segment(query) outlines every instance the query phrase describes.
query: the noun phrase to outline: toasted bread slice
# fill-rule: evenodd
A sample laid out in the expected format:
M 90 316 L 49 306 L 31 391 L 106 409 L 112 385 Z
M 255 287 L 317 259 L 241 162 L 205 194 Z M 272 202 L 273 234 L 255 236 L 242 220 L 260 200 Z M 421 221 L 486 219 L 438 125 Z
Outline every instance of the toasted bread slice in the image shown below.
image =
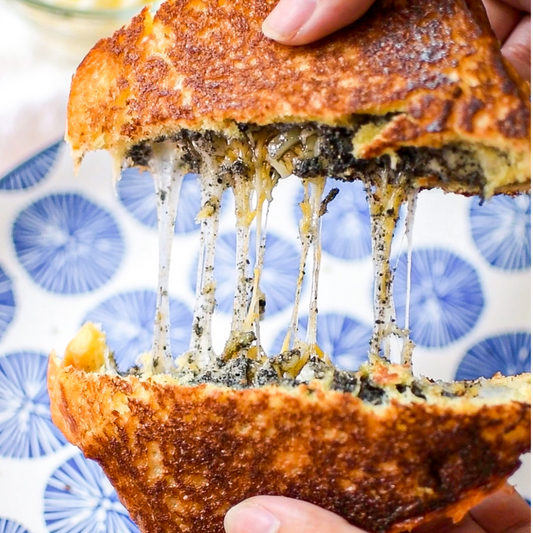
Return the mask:
M 222 533 L 224 513 L 233 505 L 250 496 L 268 494 L 283 495 L 315 503 L 342 516 L 355 525 L 375 533 L 405 531 L 434 518 L 447 516 L 456 521 L 485 496 L 498 489 L 520 464 L 519 456 L 530 448 L 530 376 L 495 377 L 490 380 L 444 384 L 413 378 L 407 368 L 382 362 L 362 368 L 358 373 L 344 373 L 345 386 L 318 379 L 294 387 L 270 385 L 253 388 L 232 388 L 210 384 L 182 385 L 179 375 L 120 376 L 104 367 L 106 348 L 103 336 L 95 327 L 86 327 L 68 349 L 63 363 L 53 354 L 49 366 L 49 387 L 53 420 L 71 442 L 80 447 L 86 456 L 99 461 L 131 515 L 145 533 Z
M 188 132 L 202 132 L 229 138 L 240 137 L 245 129 L 270 126 L 273 136 L 292 128 L 323 130 L 326 139 L 312 164 L 293 164 L 289 170 L 303 177 L 321 174 L 348 179 L 359 178 L 367 160 L 391 156 L 395 168 L 411 173 L 421 187 L 439 186 L 450 191 L 470 193 L 518 192 L 530 188 L 530 122 L 529 87 L 502 58 L 497 40 L 493 34 L 480 0 L 378 0 L 362 20 L 313 45 L 289 48 L 265 38 L 259 27 L 277 0 L 168 0 L 153 18 L 147 8 L 127 26 L 96 45 L 84 59 L 73 79 L 68 110 L 67 138 L 78 160 L 87 150 L 108 149 L 119 161 L 126 157 L 129 164 L 143 165 L 148 143 Z

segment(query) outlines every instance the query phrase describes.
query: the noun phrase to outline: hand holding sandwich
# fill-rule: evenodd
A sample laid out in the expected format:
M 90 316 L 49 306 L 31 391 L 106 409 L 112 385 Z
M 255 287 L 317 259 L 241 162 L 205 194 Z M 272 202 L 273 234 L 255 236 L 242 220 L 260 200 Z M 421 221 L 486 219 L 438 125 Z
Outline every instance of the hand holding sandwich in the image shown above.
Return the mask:
M 374 0 L 281 0 L 264 22 L 263 31 L 268 37 L 285 44 L 300 45 L 311 43 L 359 19 L 372 4 Z M 531 19 L 530 15 L 531 5 L 530 0 L 483 0 L 493 29 L 502 44 L 502 53 L 513 65 L 524 79 L 529 79 L 531 71 Z
M 230 510 L 226 516 L 225 527 L 226 533 L 363 533 L 360 529 L 349 524 L 342 518 L 330 512 L 305 502 L 281 497 L 267 496 L 259 496 L 245 501 Z M 465 519 L 456 525 L 450 525 L 450 521 L 429 524 L 417 529 L 417 533 L 529 533 L 531 529 L 530 508 L 517 492 L 508 487 L 488 497 L 476 507 L 472 509 Z
M 281 497 L 261 496 L 246 500 L 229 511 L 225 521 L 226 533 L 316 533 L 320 532 L 357 533 L 362 531 L 351 525 L 342 518 L 330 512 L 305 502 Z M 326 36 L 360 18 L 372 4 L 374 0 L 281 0 L 263 25 L 263 32 L 269 37 L 285 44 L 296 45 L 307 44 Z M 431 523 L 418 529 L 418 533 L 530 533 L 530 508 L 516 492 L 508 488 L 489 497 L 471 511 L 461 523 L 451 526 L 449 522 Z M 514 66 L 523 78 L 530 78 L 530 3 L 526 0 L 484 0 L 492 28 L 502 44 L 502 53 Z

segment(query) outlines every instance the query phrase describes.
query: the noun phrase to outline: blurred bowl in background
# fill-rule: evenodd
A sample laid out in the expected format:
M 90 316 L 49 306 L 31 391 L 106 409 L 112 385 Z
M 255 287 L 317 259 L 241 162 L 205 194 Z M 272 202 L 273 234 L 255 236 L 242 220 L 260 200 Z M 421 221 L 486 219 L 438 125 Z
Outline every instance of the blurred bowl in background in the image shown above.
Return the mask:
M 21 14 L 31 25 L 39 42 L 53 53 L 73 62 L 79 62 L 99 39 L 110 35 L 117 29 L 125 24 L 146 5 L 150 4 L 155 8 L 154 3 L 146 0 L 51 0 L 47 1 L 35 0 L 9 0 L 8 4 Z

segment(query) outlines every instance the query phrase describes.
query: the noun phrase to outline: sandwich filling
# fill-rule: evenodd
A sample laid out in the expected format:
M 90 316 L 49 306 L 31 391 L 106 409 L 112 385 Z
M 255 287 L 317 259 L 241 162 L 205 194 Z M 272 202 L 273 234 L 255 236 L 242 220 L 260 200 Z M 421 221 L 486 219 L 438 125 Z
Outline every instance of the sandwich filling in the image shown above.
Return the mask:
M 339 190 L 334 189 L 324 196 L 327 175 L 346 181 L 360 180 L 364 182 L 370 210 L 374 280 L 374 328 L 369 344 L 369 362 L 391 358 L 391 338 L 399 338 L 403 344 L 399 360 L 410 369 L 413 344 L 409 337 L 408 311 L 404 326 L 397 325 L 392 292 L 393 272 L 390 259 L 392 239 L 402 204 L 408 203 L 406 226 L 409 272 L 411 240 L 417 193 L 427 179 L 464 183 L 466 189 L 483 189 L 484 177 L 482 166 L 472 151 L 459 145 L 448 145 L 437 151 L 429 148 L 408 148 L 374 159 L 359 159 L 358 151 L 367 138 L 374 135 L 391 118 L 361 117 L 349 127 L 331 127 L 314 123 L 276 124 L 268 126 L 239 125 L 233 137 L 209 131 L 180 130 L 175 136 L 138 144 L 128 151 L 124 164 L 149 168 L 155 179 L 158 211 L 160 253 L 157 307 L 152 351 L 143 361 L 142 369 L 131 369 L 145 375 L 171 373 L 184 383 L 214 382 L 234 386 L 257 386 L 276 382 L 295 383 L 327 378 L 331 385 L 335 382 L 333 365 L 317 344 L 318 289 L 321 258 L 321 220 Z M 280 355 L 266 354 L 261 342 L 261 318 L 268 304 L 268 296 L 261 289 L 269 210 L 276 184 L 293 174 L 303 181 L 304 197 L 300 205 L 302 214 L 299 226 L 301 253 L 292 314 Z M 197 216 L 200 227 L 200 242 L 195 305 L 190 346 L 185 354 L 172 354 L 170 348 L 169 280 L 172 241 L 182 179 L 187 172 L 200 174 L 201 208 Z M 215 354 L 212 341 L 212 320 L 216 305 L 215 256 L 222 193 L 231 188 L 235 197 L 236 265 L 237 280 L 234 296 L 231 328 L 223 353 Z M 302 286 L 308 262 L 312 263 L 308 326 L 304 339 L 298 331 Z M 253 247 L 255 263 L 249 263 Z

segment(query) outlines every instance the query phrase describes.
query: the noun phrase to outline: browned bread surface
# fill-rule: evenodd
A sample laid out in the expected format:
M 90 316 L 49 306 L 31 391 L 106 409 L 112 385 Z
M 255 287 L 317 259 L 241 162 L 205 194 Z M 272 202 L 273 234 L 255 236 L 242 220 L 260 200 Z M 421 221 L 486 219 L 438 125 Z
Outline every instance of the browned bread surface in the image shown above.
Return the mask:
M 519 455 L 530 449 L 530 405 L 525 402 L 481 403 L 459 399 L 435 404 L 420 401 L 405 404 L 392 400 L 388 406 L 372 406 L 351 394 L 322 390 L 320 386 L 289 389 L 271 386 L 259 389 L 236 390 L 208 385 L 185 387 L 164 376 L 142 380 L 132 376 L 125 378 L 89 372 L 62 365 L 55 356 L 50 357 L 49 382 L 53 420 L 72 443 L 80 447 L 86 456 L 99 461 L 133 518 L 145 533 L 223 533 L 223 516 L 231 506 L 248 497 L 263 494 L 283 495 L 309 501 L 339 514 L 357 526 L 372 532 L 400 532 L 439 516 L 448 516 L 458 521 L 478 501 L 501 486 L 519 464 Z M 381 382 L 395 378 L 382 369 Z
M 259 28 L 277 0 L 167 0 L 153 18 L 147 9 L 111 37 L 100 41 L 88 54 L 73 77 L 68 112 L 67 138 L 78 160 L 88 150 L 109 149 L 119 160 L 133 144 L 170 135 L 182 129 L 221 131 L 229 135 L 236 134 L 236 123 L 264 124 L 313 121 L 333 125 L 345 124 L 354 114 L 389 115 L 387 127 L 366 140 L 358 150 L 359 157 L 370 158 L 407 146 L 440 147 L 448 142 L 478 147 L 494 147 L 506 155 L 514 173 L 499 179 L 501 190 L 528 190 L 530 179 L 530 120 L 529 87 L 502 58 L 497 41 L 492 32 L 480 0 L 379 0 L 359 22 L 315 44 L 301 47 L 287 47 L 267 39 Z M 488 160 L 483 167 L 502 164 Z

